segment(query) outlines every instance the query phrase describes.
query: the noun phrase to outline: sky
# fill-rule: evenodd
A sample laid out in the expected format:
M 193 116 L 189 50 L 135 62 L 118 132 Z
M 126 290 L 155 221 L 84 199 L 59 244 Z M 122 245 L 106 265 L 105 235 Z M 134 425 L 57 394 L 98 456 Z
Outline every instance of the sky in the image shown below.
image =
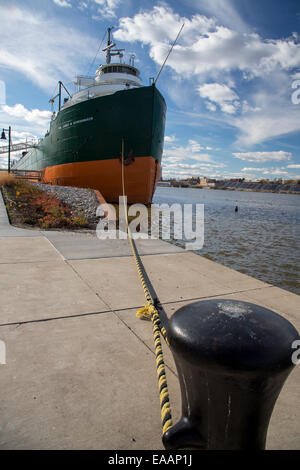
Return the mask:
M 162 172 L 164 178 L 180 178 L 206 176 L 210 178 L 283 179 L 300 179 L 300 0 L 196 0 L 160 1 L 140 0 L 4 0 L 0 0 L 0 131 L 11 126 L 13 143 L 43 136 L 48 128 L 51 111 L 49 100 L 56 92 L 58 80 L 62 80 L 70 91 L 74 91 L 73 78 L 77 75 L 93 75 L 99 65 L 105 63 L 104 46 L 106 29 L 113 26 L 113 38 L 119 48 L 125 48 L 124 60 L 128 63 L 131 54 L 135 54 L 135 66 L 139 68 L 144 85 L 148 85 L 150 77 L 155 77 L 182 25 L 183 30 L 157 82 L 157 86 L 167 102 L 166 128 Z M 7 167 L 7 154 L 0 154 L 0 167 Z

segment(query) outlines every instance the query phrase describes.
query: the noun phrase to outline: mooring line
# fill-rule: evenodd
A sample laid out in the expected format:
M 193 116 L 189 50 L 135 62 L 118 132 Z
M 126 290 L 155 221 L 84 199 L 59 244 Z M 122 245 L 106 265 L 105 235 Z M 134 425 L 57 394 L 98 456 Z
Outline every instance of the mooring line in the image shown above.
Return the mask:
M 140 257 L 131 233 L 128 221 L 127 203 L 126 201 L 124 165 L 124 137 L 122 140 L 122 162 L 122 182 L 123 200 L 126 224 L 130 244 L 140 280 L 144 291 L 146 302 L 145 306 L 137 311 L 137 317 L 143 319 L 152 321 L 155 350 L 159 395 L 160 399 L 161 417 L 162 428 L 163 436 L 173 425 L 170 404 L 163 353 L 161 342 L 161 334 L 169 347 L 169 344 L 166 330 L 161 321 L 160 315 L 156 307 L 158 303 L 157 297 L 148 277 Z

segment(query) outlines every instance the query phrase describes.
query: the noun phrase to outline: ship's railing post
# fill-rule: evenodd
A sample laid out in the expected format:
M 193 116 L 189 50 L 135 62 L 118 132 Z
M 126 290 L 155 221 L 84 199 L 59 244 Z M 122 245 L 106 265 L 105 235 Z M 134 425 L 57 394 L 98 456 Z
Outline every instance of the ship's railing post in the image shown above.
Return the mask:
M 166 449 L 244 450 L 259 450 L 265 448 L 268 425 L 275 403 L 284 383 L 294 366 L 292 361 L 294 341 L 299 340 L 299 334 L 290 322 L 271 310 L 249 303 L 227 300 L 211 300 L 194 303 L 180 308 L 169 321 L 168 337 L 177 368 L 180 382 L 182 399 L 182 419 L 164 434 L 163 441 Z

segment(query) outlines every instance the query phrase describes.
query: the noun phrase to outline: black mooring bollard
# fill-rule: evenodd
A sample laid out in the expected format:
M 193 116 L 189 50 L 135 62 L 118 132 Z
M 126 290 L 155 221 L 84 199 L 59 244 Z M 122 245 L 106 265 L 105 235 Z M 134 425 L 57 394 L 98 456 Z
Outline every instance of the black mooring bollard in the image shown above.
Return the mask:
M 299 334 L 290 322 L 271 310 L 249 303 L 227 300 L 211 300 L 194 303 L 180 308 L 171 318 L 168 329 L 168 336 L 178 372 L 182 398 L 182 419 L 164 434 L 163 441 L 165 449 L 247 450 L 265 450 L 266 436 L 270 419 L 276 400 L 285 381 L 294 366 L 292 362 L 292 343 L 299 338 Z

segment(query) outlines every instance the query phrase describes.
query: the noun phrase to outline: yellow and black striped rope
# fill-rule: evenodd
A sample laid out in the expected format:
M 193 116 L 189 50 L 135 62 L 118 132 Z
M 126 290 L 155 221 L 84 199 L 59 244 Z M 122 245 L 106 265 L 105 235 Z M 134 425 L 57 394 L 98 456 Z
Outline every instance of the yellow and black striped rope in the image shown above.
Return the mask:
M 147 319 L 152 321 L 153 329 L 153 335 L 155 347 L 156 365 L 157 369 L 158 385 L 159 392 L 161 413 L 162 431 L 164 435 L 173 425 L 172 420 L 170 404 L 163 353 L 161 342 L 161 334 L 169 347 L 169 344 L 165 328 L 161 324 L 159 313 L 156 308 L 148 287 L 138 255 L 137 250 L 133 241 L 128 221 L 127 207 L 124 206 L 127 230 L 133 255 L 144 292 L 146 300 L 146 304 L 143 308 L 139 309 L 136 315 L 142 319 Z M 123 199 L 125 206 L 125 188 L 124 165 L 124 140 L 122 140 L 122 177 Z

